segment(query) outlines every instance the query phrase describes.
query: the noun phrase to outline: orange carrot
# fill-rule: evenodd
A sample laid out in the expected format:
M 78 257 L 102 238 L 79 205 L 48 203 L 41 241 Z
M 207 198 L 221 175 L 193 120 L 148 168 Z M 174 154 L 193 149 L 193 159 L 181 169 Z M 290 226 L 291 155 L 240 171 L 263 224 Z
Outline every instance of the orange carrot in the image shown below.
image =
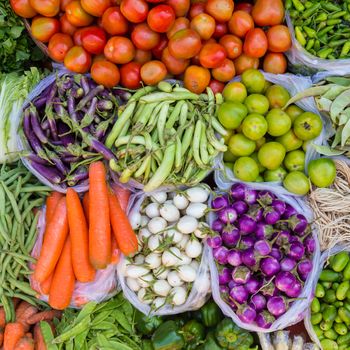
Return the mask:
M 89 192 L 86 192 L 83 197 L 83 204 L 84 212 L 86 220 L 86 221 L 89 225 Z
M 50 274 L 50 275 L 45 281 L 40 284 L 40 290 L 42 294 L 47 295 L 49 294 L 50 288 L 52 282 L 53 274 L 54 272 Z
M 38 350 L 47 350 L 47 347 L 42 334 L 41 330 L 40 323 L 37 323 L 34 328 L 34 339 L 35 349 Z
M 92 163 L 89 168 L 89 182 L 90 186 L 89 201 L 89 250 L 90 260 L 93 266 L 97 269 L 104 269 L 111 261 L 111 232 L 110 217 L 108 199 L 108 190 L 106 180 L 106 171 L 102 161 L 97 161 L 99 162 Z
M 35 314 L 28 318 L 27 321 L 28 324 L 31 325 L 38 323 L 41 321 L 49 321 L 54 319 L 55 318 L 60 318 L 62 313 L 58 310 L 46 310 L 48 311 L 43 311 Z
M 34 350 L 34 342 L 32 338 L 26 336 L 24 337 L 23 337 L 17 342 L 15 347 L 14 350 Z
M 50 220 L 52 216 L 59 201 L 63 196 L 63 194 L 54 191 L 47 197 L 46 202 L 46 222 L 47 224 Z
M 90 262 L 89 255 L 88 228 L 81 203 L 78 195 L 72 188 L 68 188 L 66 196 L 69 228 L 69 233 L 72 249 L 72 261 L 74 273 L 78 281 L 83 283 L 93 281 L 95 277 L 95 271 Z
M 18 308 L 17 307 L 22 301 L 21 299 L 17 298 L 13 297 L 15 298 L 12 298 L 12 302 L 13 302 L 14 309 Z
M 6 314 L 3 307 L 0 307 L 0 327 L 4 328 L 6 323 Z
M 36 267 L 33 275 L 35 280 L 36 280 L 40 283 L 44 282 L 54 270 L 63 248 L 68 232 L 68 220 L 66 203 L 66 199 L 64 197 L 59 200 L 51 219 L 48 224 L 45 231 L 44 240 Z
M 22 323 L 25 328 L 25 331 L 28 331 L 29 329 L 28 319 L 30 318 L 38 312 L 38 310 L 35 306 L 31 305 L 30 305 L 17 317 L 16 318 L 16 322 Z
M 126 214 L 122 209 L 117 198 L 110 190 L 109 195 L 109 204 L 111 216 L 111 223 L 114 234 L 119 248 L 122 253 L 127 256 L 136 253 L 138 248 L 138 242 L 137 237 L 132 228 Z
M 118 248 L 116 240 L 114 236 L 113 235 L 111 239 L 112 241 L 112 254 L 111 263 L 113 264 L 117 264 L 119 262 L 120 258 L 120 250 Z
M 50 289 L 49 298 L 49 304 L 53 309 L 63 310 L 69 306 L 74 289 L 75 282 L 75 278 L 72 263 L 72 257 L 70 237 L 67 237 L 63 250 L 54 273 Z
M 126 211 L 131 193 L 131 191 L 125 188 L 118 184 L 113 184 L 112 187 L 114 193 L 117 197 L 119 201 L 120 205 L 124 212 L 126 212 Z
M 0 348 L 3 344 L 4 336 L 4 328 L 1 327 L 0 330 Z
M 18 322 L 14 322 L 16 323 L 8 323 L 5 328 L 4 337 L 4 350 L 14 350 L 17 343 L 24 335 L 25 334 L 25 330 L 24 326 L 20 323 Z
M 26 301 L 22 301 L 17 307 L 15 312 L 16 316 L 16 321 L 21 318 L 25 311 L 32 306 L 31 304 Z
M 24 335 L 29 338 L 33 338 L 33 337 L 32 333 L 28 332 Z

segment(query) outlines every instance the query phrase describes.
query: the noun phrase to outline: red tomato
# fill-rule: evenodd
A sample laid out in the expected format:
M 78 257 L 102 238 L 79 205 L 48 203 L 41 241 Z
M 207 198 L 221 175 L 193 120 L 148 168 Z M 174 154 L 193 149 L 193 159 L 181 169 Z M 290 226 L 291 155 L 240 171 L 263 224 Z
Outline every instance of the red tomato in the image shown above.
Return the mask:
M 89 69 L 91 65 L 91 56 L 83 47 L 77 46 L 73 46 L 67 53 L 64 59 L 64 64 L 66 68 L 76 73 L 86 73 Z
M 61 0 L 60 3 L 60 7 L 61 11 L 65 12 L 66 10 L 66 6 L 72 1 L 74 0 Z
M 104 12 L 107 8 L 111 6 L 111 4 L 110 0 L 81 0 L 81 4 L 84 10 L 88 13 L 96 17 L 101 17 Z
M 285 57 L 282 53 L 267 53 L 265 57 L 264 56 L 263 66 L 263 70 L 270 73 L 279 74 L 283 74 L 286 72 L 287 68 L 287 61 Z
M 131 39 L 136 48 L 143 50 L 151 50 L 156 47 L 159 43 L 160 39 L 160 34 L 152 30 L 147 24 L 148 23 L 143 23 L 135 26 L 135 27 L 131 34 Z
M 58 62 L 63 62 L 65 57 L 67 53 L 74 45 L 72 38 L 69 35 L 60 33 L 55 33 L 50 39 L 48 45 L 48 50 L 50 57 L 54 60 Z
M 292 45 L 291 38 L 288 27 L 287 27 L 283 25 L 276 25 L 274 26 L 269 28 L 266 35 L 267 36 L 268 44 L 268 50 L 274 52 L 284 52 L 288 50 L 291 46 Z
M 120 9 L 122 13 L 126 19 L 133 23 L 140 23 L 146 20 L 148 12 L 148 3 L 143 0 L 122 0 L 120 7 Z
M 254 22 L 252 16 L 246 12 L 242 11 L 237 11 L 235 12 L 234 12 L 231 18 L 228 23 L 229 29 L 230 32 L 235 35 L 242 38 L 246 35 L 248 31 L 254 28 Z
M 190 0 L 167 0 L 166 3 L 167 4 L 171 6 L 174 10 L 176 15 L 176 17 L 182 17 L 186 15 L 190 8 Z
M 255 68 L 256 70 L 259 66 L 259 59 L 257 58 L 247 56 L 245 53 L 242 53 L 238 58 L 234 60 L 235 70 L 236 68 L 236 74 L 239 75 L 243 73 L 246 70 L 250 68 Z
M 106 61 L 106 59 L 104 55 L 105 54 L 100 54 L 98 55 L 94 55 L 92 60 L 92 64 L 94 64 L 96 62 L 102 61 Z
M 85 29 L 86 28 L 83 28 L 76 30 L 73 36 L 73 40 L 75 45 L 78 46 L 82 46 L 82 35 Z
M 30 6 L 38 13 L 43 16 L 48 17 L 52 17 L 56 16 L 59 12 L 60 8 L 60 1 L 58 0 L 29 0 Z
M 69 22 L 73 25 L 78 27 L 82 27 L 90 25 L 93 22 L 94 18 L 83 9 L 80 2 L 81 1 L 75 0 L 71 2 L 66 6 L 66 15 Z
M 67 34 L 73 36 L 73 34 L 77 31 L 77 27 L 73 26 L 68 20 L 66 14 L 64 14 L 60 19 L 61 31 L 62 33 Z
M 168 5 L 158 5 L 149 11 L 147 19 L 147 22 L 151 29 L 155 31 L 155 32 L 164 33 L 168 31 L 172 26 L 174 24 L 175 18 L 175 13 L 172 7 Z
M 252 16 L 255 23 L 259 26 L 271 26 L 283 23 L 284 15 L 284 4 L 282 0 L 257 0 L 254 5 L 252 12 Z
M 201 65 L 206 68 L 216 68 L 222 65 L 227 56 L 227 55 L 226 51 L 222 45 L 215 43 L 208 43 L 203 46 L 201 52 L 200 50 L 199 58 Z
M 162 54 L 163 50 L 167 47 L 168 43 L 168 40 L 166 36 L 165 35 L 161 35 L 160 38 L 160 40 L 158 44 L 152 51 L 153 56 L 159 60 L 161 59 Z
M 251 57 L 254 57 L 259 58 L 265 55 L 266 52 L 268 47 L 268 43 L 267 38 L 264 32 L 261 28 L 254 28 L 248 32 L 245 38 L 243 49 L 244 53 Z
M 201 2 L 196 2 L 198 3 L 193 3 L 190 8 L 189 17 L 192 18 L 193 18 L 198 15 L 202 13 L 205 13 L 205 3 Z
M 160 3 L 166 1 L 164 0 L 146 0 L 147 2 L 152 3 Z
M 225 59 L 224 61 L 219 67 L 212 69 L 212 74 L 213 78 L 221 82 L 227 82 L 231 80 L 232 80 L 235 75 L 235 67 L 233 61 L 229 59 Z
M 202 93 L 210 83 L 210 73 L 208 69 L 201 67 L 193 65 L 187 68 L 184 75 L 184 86 L 191 91 L 198 94 Z
M 225 87 L 225 84 L 214 79 L 211 79 L 209 85 L 209 86 L 215 95 L 217 93 L 222 93 Z
M 127 38 L 119 36 L 114 36 L 108 40 L 104 49 L 104 54 L 108 60 L 118 64 L 124 64 L 132 61 L 135 55 L 135 48 L 132 42 Z
M 105 29 L 108 34 L 113 35 L 122 35 L 127 33 L 128 29 L 128 22 L 124 16 L 122 14 L 119 7 L 110 7 L 103 13 L 101 23 L 103 28 Z
M 194 31 L 190 29 L 182 29 L 173 35 L 169 41 L 168 45 L 170 54 L 176 58 L 181 59 L 188 59 L 198 54 L 201 48 L 201 43 L 200 36 Z
M 129 89 L 137 89 L 141 87 L 141 74 L 140 76 L 141 65 L 140 63 L 132 62 L 131 62 L 121 66 L 120 71 L 121 80 L 120 81 L 121 85 Z
M 161 61 L 153 60 L 143 65 L 140 72 L 142 81 L 147 85 L 155 85 L 157 84 L 165 78 L 167 74 L 167 70 L 165 65 Z
M 82 45 L 89 53 L 97 55 L 102 53 L 106 44 L 107 39 L 104 30 L 96 26 L 91 26 L 93 27 L 85 27 L 81 37 L 82 39 Z
M 207 14 L 203 13 L 196 16 L 191 20 L 191 29 L 195 30 L 200 36 L 202 39 L 207 40 L 211 38 L 215 31 L 215 25 L 216 27 L 215 19 L 211 16 Z
M 134 56 L 134 61 L 139 63 L 143 64 L 150 61 L 152 58 L 152 53 L 151 51 L 147 51 L 138 49 L 136 49 L 135 58 Z
M 208 0 L 206 4 L 206 12 L 212 16 L 219 22 L 226 22 L 231 18 L 234 8 L 234 4 L 233 0 Z
M 31 31 L 34 38 L 44 43 L 49 41 L 52 36 L 60 30 L 60 22 L 55 18 L 51 18 L 39 16 L 38 16 L 33 19 L 31 26 Z
M 244 11 L 250 14 L 252 12 L 253 6 L 253 5 L 249 3 L 246 3 L 242 2 L 244 3 L 239 3 L 236 5 L 235 6 L 234 10 L 237 11 Z
M 182 74 L 186 69 L 189 66 L 190 60 L 181 59 L 177 59 L 170 54 L 168 48 L 165 48 L 163 52 L 161 60 L 165 65 L 169 73 L 176 75 Z
M 91 71 L 91 76 L 97 84 L 105 86 L 107 88 L 111 88 L 115 86 L 119 83 L 120 77 L 120 75 L 118 67 L 114 64 L 106 60 L 100 60 L 92 64 Z
M 228 27 L 226 23 L 216 23 L 215 30 L 213 36 L 213 38 L 218 39 L 222 37 L 223 36 L 228 33 Z
M 29 0 L 10 0 L 10 4 L 14 12 L 19 16 L 25 18 L 30 18 L 34 17 L 37 13 L 31 5 Z
M 190 22 L 187 18 L 183 17 L 178 17 L 174 22 L 172 26 L 168 31 L 166 34 L 167 34 L 168 39 L 170 39 L 172 35 L 182 29 L 186 29 L 190 28 Z
M 242 40 L 238 37 L 234 35 L 228 34 L 222 37 L 219 41 L 219 42 L 225 49 L 227 53 L 227 57 L 231 59 L 234 59 L 240 56 L 242 52 Z

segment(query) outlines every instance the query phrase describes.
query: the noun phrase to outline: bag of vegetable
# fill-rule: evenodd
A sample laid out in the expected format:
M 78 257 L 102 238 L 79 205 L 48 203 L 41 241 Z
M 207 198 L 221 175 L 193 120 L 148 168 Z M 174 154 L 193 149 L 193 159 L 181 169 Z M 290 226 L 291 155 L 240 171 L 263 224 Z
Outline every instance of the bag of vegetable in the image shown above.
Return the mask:
M 22 160 L 25 166 L 43 183 L 60 192 L 65 192 L 67 187 L 73 187 L 78 192 L 85 192 L 88 187 L 88 178 L 87 165 L 101 158 L 108 160 L 115 158 L 113 154 L 104 144 L 105 137 L 109 129 L 117 118 L 118 106 L 123 102 L 119 96 L 120 90 L 116 89 L 112 91 L 106 89 L 102 86 L 96 84 L 87 76 L 71 73 L 63 69 L 55 72 L 41 81 L 31 92 L 25 102 L 21 111 L 14 119 L 22 121 L 23 125 L 19 132 L 18 141 L 19 148 L 22 152 Z M 126 94 L 124 90 L 121 94 L 124 98 Z
M 210 226 L 217 233 L 206 240 L 211 249 L 209 260 L 213 298 L 226 316 L 231 317 L 238 326 L 253 331 L 268 332 L 283 329 L 302 320 L 312 297 L 312 291 L 315 285 L 316 269 L 312 267 L 319 265 L 320 253 L 316 231 L 307 223 L 312 221 L 312 212 L 303 200 L 286 194 L 286 191 L 277 186 L 269 186 L 258 184 L 246 186 L 242 183 L 236 183 L 232 186 L 220 187 L 220 192 L 210 203 L 215 212 L 210 214 Z
M 303 135 L 304 130 L 299 130 L 300 135 L 296 136 L 291 123 L 292 115 L 294 115 L 294 120 L 305 111 L 311 112 L 319 115 L 313 98 L 305 98 L 289 108 L 285 113 L 281 110 L 290 97 L 306 89 L 312 85 L 311 79 L 307 77 L 302 77 L 291 74 L 277 75 L 256 71 L 248 72 L 234 79 L 233 82 L 241 81 L 250 94 L 244 101 L 244 105 L 230 98 L 230 85 L 227 85 L 227 93 L 223 92 L 225 102 L 222 106 L 227 106 L 227 113 L 235 108 L 243 108 L 245 117 L 236 124 L 234 135 L 227 140 L 228 151 L 216 159 L 214 176 L 217 182 L 229 184 L 234 181 L 245 181 L 263 182 L 268 186 L 272 183 L 280 183 L 287 175 L 287 168 L 289 172 L 295 170 L 302 171 L 312 159 L 317 157 L 316 150 L 304 141 L 313 136 Z M 258 79 L 261 86 L 272 84 L 266 91 L 258 94 L 252 90 L 250 81 L 254 81 Z M 324 138 L 324 130 L 320 131 L 322 124 L 320 119 L 317 127 L 319 132 L 317 137 L 312 139 L 312 143 L 321 145 Z M 248 161 L 254 162 L 256 169 L 256 175 L 251 175 L 255 172 L 250 166 L 248 171 L 243 170 L 249 165 Z M 262 130 L 261 123 L 265 124 L 264 132 L 259 135 L 252 134 L 255 129 Z M 287 125 L 275 124 L 285 115 Z M 253 110 L 263 103 L 267 104 L 263 111 Z M 218 109 L 219 118 L 225 118 L 225 110 Z M 249 125 L 248 119 L 253 117 L 261 118 L 261 122 L 252 120 Z M 276 156 L 272 157 L 272 152 L 279 151 Z M 302 194 L 301 187 L 295 190 Z M 277 170 L 275 165 L 276 161 L 283 165 L 277 165 Z M 265 153 L 260 154 L 265 146 Z M 265 142 L 267 139 L 273 142 Z M 233 125 L 227 124 L 228 128 Z M 262 114 L 266 114 L 262 119 Z M 268 144 L 272 148 L 267 148 Z M 251 147 L 250 151 L 246 148 Z M 281 127 L 283 131 L 281 136 Z M 258 89 L 257 85 L 254 89 Z
M 205 217 L 208 210 L 209 189 L 203 185 L 180 191 L 172 192 L 158 191 L 148 194 L 135 195 L 131 200 L 133 205 L 129 213 L 129 218 L 133 228 L 137 232 L 140 246 L 139 253 L 135 256 L 122 259 L 118 265 L 118 278 L 126 298 L 139 310 L 145 314 L 158 315 L 167 315 L 176 314 L 200 308 L 206 300 L 210 289 L 210 284 L 208 262 L 208 248 L 204 247 L 202 240 L 206 237 L 208 230 Z
M 348 348 L 350 344 L 350 333 L 348 333 L 348 329 L 350 322 L 350 281 L 350 257 L 348 247 L 338 245 L 326 251 L 321 256 L 320 263 L 316 269 L 316 283 L 313 287 L 313 300 L 309 308 L 304 321 L 305 327 L 311 339 L 325 350 Z
M 117 264 L 111 264 L 105 269 L 96 271 L 95 279 L 91 282 L 83 283 L 76 281 L 74 285 L 74 289 L 69 307 L 81 309 L 86 304 L 91 301 L 99 303 L 109 299 L 116 294 L 120 290 L 118 285 L 117 276 Z M 46 207 L 44 206 L 41 211 L 38 222 L 38 235 L 31 254 L 33 258 L 38 259 L 40 255 L 41 248 L 43 243 L 44 234 L 46 225 L 45 221 L 46 213 Z M 38 291 L 41 294 L 39 298 L 48 303 L 48 291 L 44 292 L 39 284 L 30 276 L 30 282 L 33 289 Z M 33 263 L 30 268 L 34 268 Z M 61 288 L 65 288 L 64 284 Z

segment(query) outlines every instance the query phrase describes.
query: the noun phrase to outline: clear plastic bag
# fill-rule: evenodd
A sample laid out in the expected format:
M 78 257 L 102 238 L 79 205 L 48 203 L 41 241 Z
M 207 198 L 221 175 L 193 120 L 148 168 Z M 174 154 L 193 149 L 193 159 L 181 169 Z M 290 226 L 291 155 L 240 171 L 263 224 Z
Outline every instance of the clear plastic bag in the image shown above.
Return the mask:
M 342 251 L 349 251 L 349 247 L 345 247 L 340 245 L 338 245 L 328 250 L 324 251 L 321 256 L 320 259 L 320 263 L 316 266 L 315 277 L 315 282 L 312 291 L 312 297 L 314 297 L 314 293 L 317 282 L 326 262 L 330 256 L 334 255 Z M 309 307 L 308 309 L 304 320 L 304 324 L 307 331 L 312 341 L 315 343 L 322 349 L 320 342 L 315 332 L 314 331 L 313 326 L 311 323 L 311 312 Z
M 153 311 L 149 305 L 140 302 L 135 292 L 128 287 L 126 283 L 125 275 L 126 259 L 123 257 L 117 266 L 117 270 L 119 283 L 123 291 L 125 297 L 133 306 L 146 315 L 172 315 L 182 313 L 189 311 L 196 310 L 203 306 L 209 297 L 210 289 L 210 279 L 208 262 L 209 254 L 209 249 L 205 245 L 202 254 L 201 261 L 197 273 L 196 280 L 193 282 L 191 290 L 187 297 L 186 303 L 178 306 L 174 306 L 167 304 L 157 310 Z M 129 216 L 136 212 L 138 213 L 142 204 L 147 196 L 151 196 L 152 192 L 146 195 L 144 194 L 134 195 L 130 198 L 128 210 Z
M 267 80 L 272 83 L 280 85 L 286 88 L 292 96 L 312 86 L 312 80 L 308 77 L 302 77 L 287 73 L 287 74 L 279 75 L 262 72 Z M 222 153 L 216 159 L 214 176 L 216 182 L 225 183 L 231 183 L 239 180 L 235 178 L 232 170 L 224 166 Z M 319 114 L 319 113 L 313 98 L 305 98 L 295 104 L 304 110 Z M 306 166 L 311 160 L 316 159 L 319 155 L 312 146 L 308 146 L 306 154 L 305 162 Z M 313 143 L 317 145 L 321 145 L 325 137 L 325 131 L 323 130 L 321 134 L 317 138 L 313 140 Z M 264 182 L 262 183 L 268 186 L 271 184 L 276 184 L 279 182 Z M 241 77 L 237 77 L 232 81 L 238 81 Z M 251 184 L 255 186 L 256 182 Z
M 350 72 L 350 59 L 322 59 L 311 54 L 305 50 L 302 46 L 297 40 L 295 36 L 294 26 L 287 11 L 286 20 L 289 30 L 291 34 L 292 42 L 292 47 L 286 53 L 288 60 L 288 67 L 293 73 L 311 76 L 320 71 L 342 72 L 343 75 L 346 72 Z
M 96 271 L 96 276 L 94 281 L 86 283 L 76 282 L 71 302 L 69 307 L 74 308 L 81 308 L 90 301 L 101 302 L 109 299 L 119 292 L 120 289 L 118 284 L 117 275 L 117 265 L 111 264 L 105 269 Z M 38 259 L 40 255 L 45 229 L 45 219 L 46 209 L 44 206 L 41 211 L 37 226 L 38 234 L 36 241 L 31 254 L 32 258 Z M 33 289 L 42 293 L 37 283 L 30 278 L 30 282 Z M 41 295 L 39 298 L 48 303 L 48 295 Z M 34 265 L 30 263 L 30 268 L 33 269 Z
M 212 294 L 215 301 L 225 315 L 229 317 L 240 327 L 252 331 L 266 333 L 284 329 L 301 321 L 307 313 L 307 309 L 313 298 L 312 292 L 316 285 L 318 276 L 317 273 L 317 268 L 320 264 L 320 249 L 316 229 L 313 228 L 312 234 L 316 243 L 316 247 L 312 261 L 314 267 L 312 271 L 305 282 L 303 290 L 301 294 L 284 315 L 280 317 L 273 323 L 269 329 L 264 329 L 252 324 L 247 324 L 241 321 L 232 309 L 221 297 L 219 287 L 218 270 L 212 254 L 212 250 L 210 248 L 209 263 L 211 276 L 212 290 Z M 272 192 L 280 199 L 294 207 L 297 211 L 305 216 L 309 222 L 313 222 L 313 216 L 312 211 L 304 200 L 291 195 L 283 188 L 277 185 L 256 183 L 253 185 L 249 184 L 248 187 L 258 190 L 267 190 Z M 216 183 L 220 190 L 225 190 L 229 188 L 231 184 L 226 184 Z M 211 225 L 214 218 L 214 214 L 211 214 L 209 220 Z

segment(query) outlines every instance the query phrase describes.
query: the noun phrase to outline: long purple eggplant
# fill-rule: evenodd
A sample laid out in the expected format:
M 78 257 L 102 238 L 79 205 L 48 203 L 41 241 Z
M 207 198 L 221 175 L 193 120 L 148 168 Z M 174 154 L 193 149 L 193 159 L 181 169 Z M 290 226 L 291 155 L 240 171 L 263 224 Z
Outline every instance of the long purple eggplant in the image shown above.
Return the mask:
M 80 181 L 88 179 L 88 172 L 86 168 L 84 167 L 79 167 L 74 173 L 70 175 L 68 175 L 66 179 L 69 186 L 73 186 Z
M 68 125 L 61 121 L 58 121 L 57 124 L 58 131 L 58 135 L 64 146 L 66 147 L 71 144 L 74 144 L 75 142 L 75 138 L 72 132 L 70 132 L 70 129 Z
M 30 161 L 30 165 L 41 175 L 47 179 L 51 182 L 55 184 L 60 184 L 63 178 L 61 174 L 54 168 L 48 167 L 34 161 Z
M 104 87 L 101 85 L 99 85 L 94 88 L 95 89 L 90 90 L 88 94 L 81 99 L 76 108 L 76 110 L 80 110 L 90 101 L 97 95 L 102 91 L 104 90 Z
M 81 87 L 82 87 L 84 91 L 84 95 L 87 95 L 89 93 L 90 89 L 89 81 L 87 77 L 86 76 L 82 76 L 80 80 Z
M 49 141 L 43 131 L 39 122 L 39 116 L 37 111 L 35 107 L 31 107 L 30 109 L 30 113 L 32 129 L 34 133 L 40 141 L 40 142 L 45 144 L 46 143 Z
M 47 165 L 47 161 L 44 159 L 43 159 L 37 155 L 33 153 L 29 153 L 31 154 L 25 155 L 25 158 L 31 161 L 33 161 L 37 163 L 39 163 L 43 165 Z
M 99 100 L 97 104 L 97 109 L 101 111 L 109 111 L 113 109 L 114 105 L 112 101 L 108 100 Z
M 67 104 L 68 112 L 71 118 L 74 122 L 78 122 L 78 118 L 77 114 L 75 110 L 75 101 L 72 95 L 69 95 L 67 99 Z

